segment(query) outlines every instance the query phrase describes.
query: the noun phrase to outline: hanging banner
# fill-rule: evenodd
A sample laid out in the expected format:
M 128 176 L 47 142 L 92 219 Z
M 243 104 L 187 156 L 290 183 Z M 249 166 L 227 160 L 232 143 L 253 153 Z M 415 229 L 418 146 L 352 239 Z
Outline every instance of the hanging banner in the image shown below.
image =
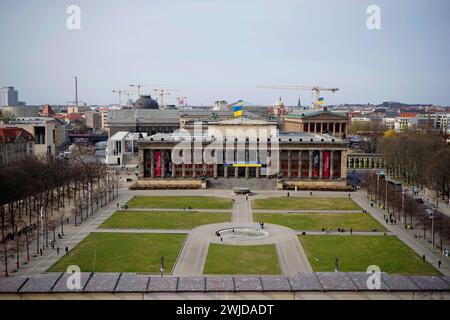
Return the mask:
M 326 178 L 330 178 L 330 153 L 329 151 L 325 151 L 323 154 L 323 177 Z
M 157 177 L 161 177 L 162 175 L 162 166 L 161 155 L 161 151 L 156 151 L 154 152 L 155 160 L 155 176 Z
M 313 177 L 315 178 L 319 178 L 320 162 L 320 152 L 318 151 L 314 151 L 313 154 Z

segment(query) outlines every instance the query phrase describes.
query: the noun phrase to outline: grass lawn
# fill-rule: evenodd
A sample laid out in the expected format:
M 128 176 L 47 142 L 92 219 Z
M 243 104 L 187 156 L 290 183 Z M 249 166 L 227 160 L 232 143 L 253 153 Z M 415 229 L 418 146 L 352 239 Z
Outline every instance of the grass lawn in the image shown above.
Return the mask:
M 340 271 L 353 271 L 366 272 L 368 266 L 372 265 L 376 265 L 380 267 L 381 271 L 393 274 L 410 274 L 433 275 L 440 274 L 437 270 L 429 264 L 425 262 L 413 251 L 397 238 L 393 236 L 363 236 L 354 235 L 350 236 L 299 236 L 300 241 L 315 272 L 326 271 L 334 271 L 335 267 L 335 260 L 337 256 L 339 260 Z
M 270 210 L 268 209 L 281 210 L 361 210 L 361 208 L 352 200 L 348 198 L 333 198 L 311 197 L 279 197 L 273 198 L 257 199 L 253 200 L 253 209 L 263 209 Z
M 214 223 L 225 222 L 231 222 L 231 213 L 219 212 L 214 213 L 202 212 L 195 212 L 183 211 L 179 212 L 149 211 L 117 211 L 99 227 L 104 228 L 125 228 L 148 229 L 191 229 L 197 226 Z
M 264 245 L 246 246 L 230 245 L 210 244 L 203 274 L 243 274 L 281 274 L 281 272 L 275 247 L 275 245 Z
M 356 213 L 253 213 L 254 217 L 254 221 L 259 221 L 286 226 L 295 230 L 315 230 L 319 231 L 323 228 L 332 230 L 336 230 L 338 228 L 344 228 L 348 232 L 351 228 L 355 231 L 372 231 L 372 229 L 376 229 L 379 231 L 385 231 L 386 229 L 368 214 Z
M 232 204 L 231 199 L 216 197 L 188 196 L 136 196 L 127 203 L 129 208 L 154 208 L 183 209 L 184 207 L 188 208 L 189 206 L 193 209 L 232 209 Z
M 48 271 L 53 272 L 65 272 L 70 265 L 78 265 L 82 272 L 127 272 L 150 273 L 160 273 L 161 256 L 164 256 L 165 266 L 166 273 L 171 272 L 173 266 L 185 239 L 186 235 L 174 234 L 141 234 L 119 233 L 91 233 L 66 255 L 52 266 Z M 95 269 L 94 266 L 94 256 L 95 258 Z

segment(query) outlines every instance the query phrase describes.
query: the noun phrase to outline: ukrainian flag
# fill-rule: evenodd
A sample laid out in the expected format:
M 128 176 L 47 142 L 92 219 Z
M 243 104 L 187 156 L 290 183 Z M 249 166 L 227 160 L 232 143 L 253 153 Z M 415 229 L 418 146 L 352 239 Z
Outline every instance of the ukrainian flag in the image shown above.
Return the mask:
M 244 101 L 240 100 L 233 106 L 234 117 L 239 117 L 243 116 L 243 102 Z
M 317 103 L 320 105 L 323 105 L 325 102 L 323 97 L 321 97 L 319 98 Z

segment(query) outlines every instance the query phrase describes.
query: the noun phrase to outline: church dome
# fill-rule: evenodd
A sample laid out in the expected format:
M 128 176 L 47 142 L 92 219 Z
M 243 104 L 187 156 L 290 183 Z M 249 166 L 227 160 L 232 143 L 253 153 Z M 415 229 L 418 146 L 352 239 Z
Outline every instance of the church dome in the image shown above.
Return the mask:
M 135 101 L 134 105 L 135 109 L 159 109 L 159 107 L 158 102 L 153 99 L 150 95 L 142 95 L 144 96 L 140 96 L 140 98 Z

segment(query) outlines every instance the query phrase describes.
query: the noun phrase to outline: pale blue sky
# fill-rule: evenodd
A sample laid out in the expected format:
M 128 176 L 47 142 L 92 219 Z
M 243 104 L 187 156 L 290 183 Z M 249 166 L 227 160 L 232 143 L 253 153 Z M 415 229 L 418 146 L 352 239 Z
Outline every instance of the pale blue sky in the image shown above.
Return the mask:
M 79 75 L 80 100 L 92 103 L 116 102 L 117 98 L 111 91 L 115 89 L 128 89 L 130 83 L 151 83 L 163 84 L 168 88 L 180 89 L 167 102 L 173 102 L 176 95 L 187 96 L 190 104 L 209 104 L 218 99 L 233 101 L 240 99 L 262 104 L 272 104 L 280 94 L 287 104 L 297 104 L 298 92 L 255 89 L 257 84 L 279 84 L 316 85 L 341 88 L 337 94 L 324 94 L 327 103 L 379 103 L 386 100 L 450 105 L 450 1 L 442 0 L 217 0 L 0 0 L 0 86 L 13 85 L 19 90 L 19 98 L 29 104 L 62 103 L 73 99 L 73 75 Z M 382 17 L 382 30 L 372 32 L 366 28 L 366 8 L 372 4 L 380 5 Z M 66 9 L 71 3 L 81 6 L 81 31 L 69 31 L 66 27 Z M 312 96 L 307 92 L 301 92 L 303 105 L 309 103 Z

